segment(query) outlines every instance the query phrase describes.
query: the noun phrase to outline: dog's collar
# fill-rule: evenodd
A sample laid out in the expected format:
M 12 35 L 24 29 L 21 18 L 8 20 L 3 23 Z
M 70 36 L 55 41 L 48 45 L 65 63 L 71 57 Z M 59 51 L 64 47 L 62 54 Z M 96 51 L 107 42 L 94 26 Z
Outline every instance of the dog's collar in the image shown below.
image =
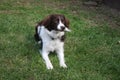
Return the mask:
M 61 39 L 62 36 L 55 36 L 57 37 L 52 36 L 48 31 L 48 34 L 51 39 L 52 40 Z M 54 34 L 57 34 L 61 31 L 53 31 Z
M 60 37 L 55 38 L 51 36 L 50 35 L 51 40 L 61 39 L 60 38 Z

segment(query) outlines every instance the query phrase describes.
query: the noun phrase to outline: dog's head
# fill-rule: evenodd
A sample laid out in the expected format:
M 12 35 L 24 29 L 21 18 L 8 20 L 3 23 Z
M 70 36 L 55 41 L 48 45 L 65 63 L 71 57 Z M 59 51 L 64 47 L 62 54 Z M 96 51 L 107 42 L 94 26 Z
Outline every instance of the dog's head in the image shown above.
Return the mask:
M 70 31 L 69 26 L 69 21 L 64 15 L 58 14 L 52 14 L 54 15 L 50 15 L 42 21 L 41 20 L 40 25 L 43 25 L 44 26 L 50 31 L 54 30 L 59 31 Z

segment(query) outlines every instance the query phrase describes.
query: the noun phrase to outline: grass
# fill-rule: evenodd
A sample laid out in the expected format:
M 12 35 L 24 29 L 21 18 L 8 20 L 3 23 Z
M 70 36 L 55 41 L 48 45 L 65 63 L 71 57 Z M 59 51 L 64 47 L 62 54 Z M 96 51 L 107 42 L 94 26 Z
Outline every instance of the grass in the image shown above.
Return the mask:
M 98 7 L 97 9 L 93 7 L 91 8 L 86 7 L 82 5 L 81 6 L 81 1 L 77 0 L 72 2 L 73 1 L 65 0 L 67 1 L 59 0 L 24 0 L 1 0 L 0 3 L 0 80 L 120 80 L 120 43 L 117 42 L 120 41 L 119 21 L 120 17 L 120 16 L 114 17 L 111 12 L 110 8 L 105 9 L 107 8 Z M 71 33 L 67 33 L 67 38 L 65 44 L 65 57 L 66 63 L 69 67 L 66 69 L 60 68 L 59 65 L 56 55 L 50 55 L 50 58 L 53 64 L 54 68 L 53 70 L 47 70 L 39 53 L 39 46 L 35 43 L 33 35 L 34 33 L 34 27 L 38 21 L 39 21 L 49 14 L 52 14 L 55 13 L 63 14 L 70 19 L 71 24 L 70 24 L 72 32 Z M 71 5 L 74 4 L 74 6 Z

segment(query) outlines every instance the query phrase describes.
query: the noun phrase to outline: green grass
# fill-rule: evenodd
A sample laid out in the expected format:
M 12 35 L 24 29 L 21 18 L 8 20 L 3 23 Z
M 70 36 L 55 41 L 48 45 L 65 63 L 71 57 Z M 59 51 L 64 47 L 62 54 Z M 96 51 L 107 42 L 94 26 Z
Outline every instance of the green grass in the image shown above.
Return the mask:
M 116 17 L 110 17 L 110 13 L 109 9 L 105 10 L 106 9 L 101 9 L 101 7 L 97 9 L 89 8 L 82 6 L 80 1 L 76 2 L 72 2 L 68 0 L 65 1 L 61 0 L 7 0 L 1 0 L 0 3 L 0 80 L 120 80 L 120 43 L 117 42 L 120 41 L 120 30 L 119 25 L 116 25 L 116 20 L 120 22 L 120 16 Z M 68 66 L 67 70 L 59 67 L 59 63 L 56 55 L 50 55 L 50 58 L 53 64 L 54 68 L 53 70 L 47 70 L 39 53 L 39 46 L 35 43 L 33 35 L 34 35 L 34 27 L 38 21 L 39 21 L 49 14 L 53 14 L 54 13 L 64 14 L 67 18 L 68 17 L 71 23 L 70 25 L 72 32 L 68 33 L 67 34 L 67 38 L 65 44 L 65 57 L 66 63 Z M 74 4 L 74 6 L 71 5 Z

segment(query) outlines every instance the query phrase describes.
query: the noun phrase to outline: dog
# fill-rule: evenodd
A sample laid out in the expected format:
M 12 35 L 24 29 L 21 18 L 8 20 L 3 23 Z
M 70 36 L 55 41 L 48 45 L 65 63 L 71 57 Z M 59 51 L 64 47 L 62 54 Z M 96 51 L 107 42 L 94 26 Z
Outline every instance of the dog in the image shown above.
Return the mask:
M 65 34 L 66 32 L 70 32 L 71 30 L 69 28 L 69 21 L 64 15 L 58 14 L 53 14 L 46 17 L 46 18 L 39 22 L 35 28 L 35 34 L 34 36 L 36 41 L 41 44 L 41 48 L 40 52 L 42 56 L 43 60 L 44 59 L 47 69 L 53 69 L 53 65 L 52 65 L 51 61 L 50 61 L 48 56 L 50 52 L 54 52 L 54 50 L 57 54 L 59 60 L 60 66 L 60 67 L 67 68 L 67 65 L 65 64 L 64 55 L 64 46 Z

